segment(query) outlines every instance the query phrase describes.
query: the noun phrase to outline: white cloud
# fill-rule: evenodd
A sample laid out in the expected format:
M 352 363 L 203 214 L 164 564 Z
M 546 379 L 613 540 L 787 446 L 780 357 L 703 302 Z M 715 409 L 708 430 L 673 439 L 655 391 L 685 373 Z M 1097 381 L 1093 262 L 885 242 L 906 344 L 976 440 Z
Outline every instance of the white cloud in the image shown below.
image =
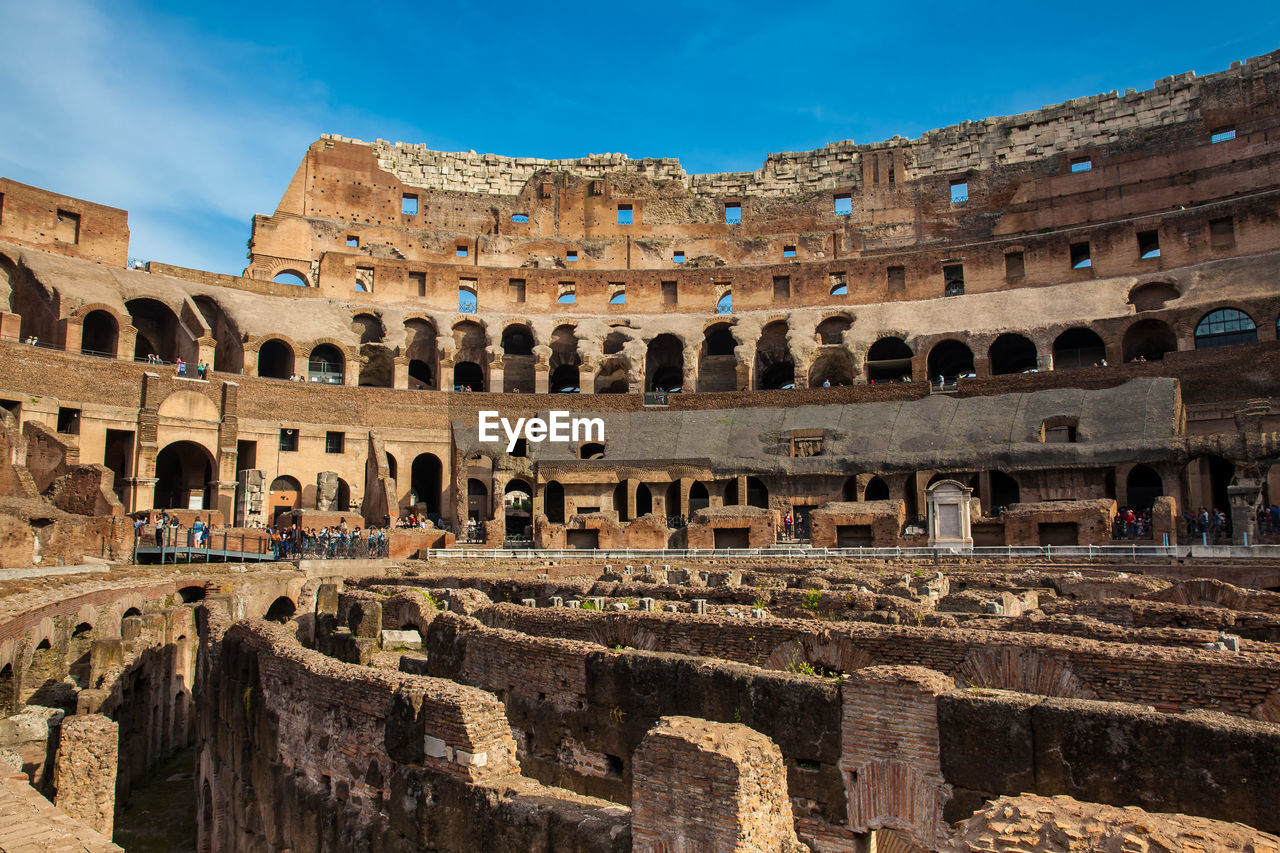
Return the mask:
M 227 247 L 209 245 L 211 238 L 226 239 L 197 229 L 195 223 L 217 219 L 242 221 L 246 234 L 251 214 L 272 211 L 323 118 L 290 104 L 322 102 L 323 94 L 290 79 L 278 58 L 266 49 L 248 44 L 191 37 L 176 22 L 139 18 L 122 5 L 109 12 L 82 0 L 13 3 L 3 0 L 0 13 L 12 35 L 0 57 L 0 175 L 131 211 L 134 255 L 188 265 L 214 260 L 220 272 L 238 272 L 243 266 L 243 236 Z M 282 72 L 258 88 L 235 76 L 246 67 Z

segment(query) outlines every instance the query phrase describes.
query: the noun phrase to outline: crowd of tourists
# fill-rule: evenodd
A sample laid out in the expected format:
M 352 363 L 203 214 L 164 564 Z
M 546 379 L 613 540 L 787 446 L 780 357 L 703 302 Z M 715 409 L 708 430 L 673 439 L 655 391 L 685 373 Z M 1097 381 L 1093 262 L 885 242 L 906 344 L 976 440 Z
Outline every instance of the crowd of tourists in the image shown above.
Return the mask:
M 1112 521 L 1112 538 L 1116 540 L 1123 540 L 1148 539 L 1152 538 L 1152 514 L 1150 509 L 1142 509 L 1138 510 L 1128 507 L 1121 507 L 1117 512 Z
M 1183 511 L 1181 520 L 1188 539 L 1202 539 L 1207 535 L 1209 541 L 1230 537 L 1231 533 L 1230 517 L 1217 507 L 1211 508 L 1202 507 L 1195 512 Z

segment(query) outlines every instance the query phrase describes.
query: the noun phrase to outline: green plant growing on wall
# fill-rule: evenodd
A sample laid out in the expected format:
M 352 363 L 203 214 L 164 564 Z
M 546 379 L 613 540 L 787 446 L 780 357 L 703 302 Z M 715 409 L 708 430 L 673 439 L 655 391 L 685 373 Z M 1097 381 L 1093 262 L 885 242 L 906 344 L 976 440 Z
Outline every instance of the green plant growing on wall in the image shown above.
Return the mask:
M 436 598 L 427 590 L 419 590 L 420 594 L 424 597 L 429 605 L 436 610 L 442 610 L 443 608 L 441 602 Z
M 590 610 L 594 611 L 599 609 L 594 601 L 588 599 L 582 601 L 581 608 L 583 610 Z
M 816 613 L 821 602 L 822 594 L 820 590 L 816 589 L 811 589 L 803 595 L 801 604 L 802 608 Z

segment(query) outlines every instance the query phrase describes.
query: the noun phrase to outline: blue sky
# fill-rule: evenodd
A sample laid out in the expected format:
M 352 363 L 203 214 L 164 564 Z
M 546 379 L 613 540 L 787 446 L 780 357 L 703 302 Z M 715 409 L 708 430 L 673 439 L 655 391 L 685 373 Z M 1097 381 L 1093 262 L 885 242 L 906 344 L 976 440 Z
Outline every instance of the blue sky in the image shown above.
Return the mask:
M 1280 47 L 1280 5 L 1273 2 L 1070 3 L 719 3 L 646 4 L 494 2 L 484 4 L 240 2 L 189 4 L 79 0 L 0 0 L 0 20 L 8 36 L 0 57 L 0 175 L 130 210 L 133 256 L 230 273 L 241 272 L 252 214 L 272 212 L 308 145 L 322 133 L 427 143 L 432 148 L 552 158 L 620 151 L 632 156 L 676 156 L 690 173 L 755 169 L 771 151 L 812 149 L 843 138 L 871 142 L 963 121 L 1013 113 L 1112 89 L 1147 88 L 1160 77 L 1191 70 L 1204 74 Z

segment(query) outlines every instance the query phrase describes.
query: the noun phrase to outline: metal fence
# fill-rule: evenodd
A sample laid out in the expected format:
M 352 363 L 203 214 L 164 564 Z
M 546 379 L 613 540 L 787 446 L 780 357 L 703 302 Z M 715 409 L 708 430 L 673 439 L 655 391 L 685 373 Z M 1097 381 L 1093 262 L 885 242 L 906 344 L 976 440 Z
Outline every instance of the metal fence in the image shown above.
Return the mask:
M 658 561 L 686 558 L 771 558 L 794 559 L 848 558 L 871 559 L 928 559 L 950 557 L 969 559 L 1034 559 L 1057 560 L 1107 558 L 1132 560 L 1194 556 L 1199 546 L 1161 546 L 1132 543 L 1120 545 L 1067 546 L 1023 546 L 981 547 L 972 549 L 876 547 L 826 548 L 779 545 L 760 548 L 689 549 L 476 549 L 460 547 L 430 551 L 430 559 L 477 558 L 554 559 L 558 558 L 595 559 L 628 559 Z
M 289 558 L 296 556 L 306 559 L 379 559 L 387 556 L 387 540 L 383 537 L 371 536 L 357 539 L 353 538 L 331 537 L 303 538 L 300 543 L 290 543 Z

